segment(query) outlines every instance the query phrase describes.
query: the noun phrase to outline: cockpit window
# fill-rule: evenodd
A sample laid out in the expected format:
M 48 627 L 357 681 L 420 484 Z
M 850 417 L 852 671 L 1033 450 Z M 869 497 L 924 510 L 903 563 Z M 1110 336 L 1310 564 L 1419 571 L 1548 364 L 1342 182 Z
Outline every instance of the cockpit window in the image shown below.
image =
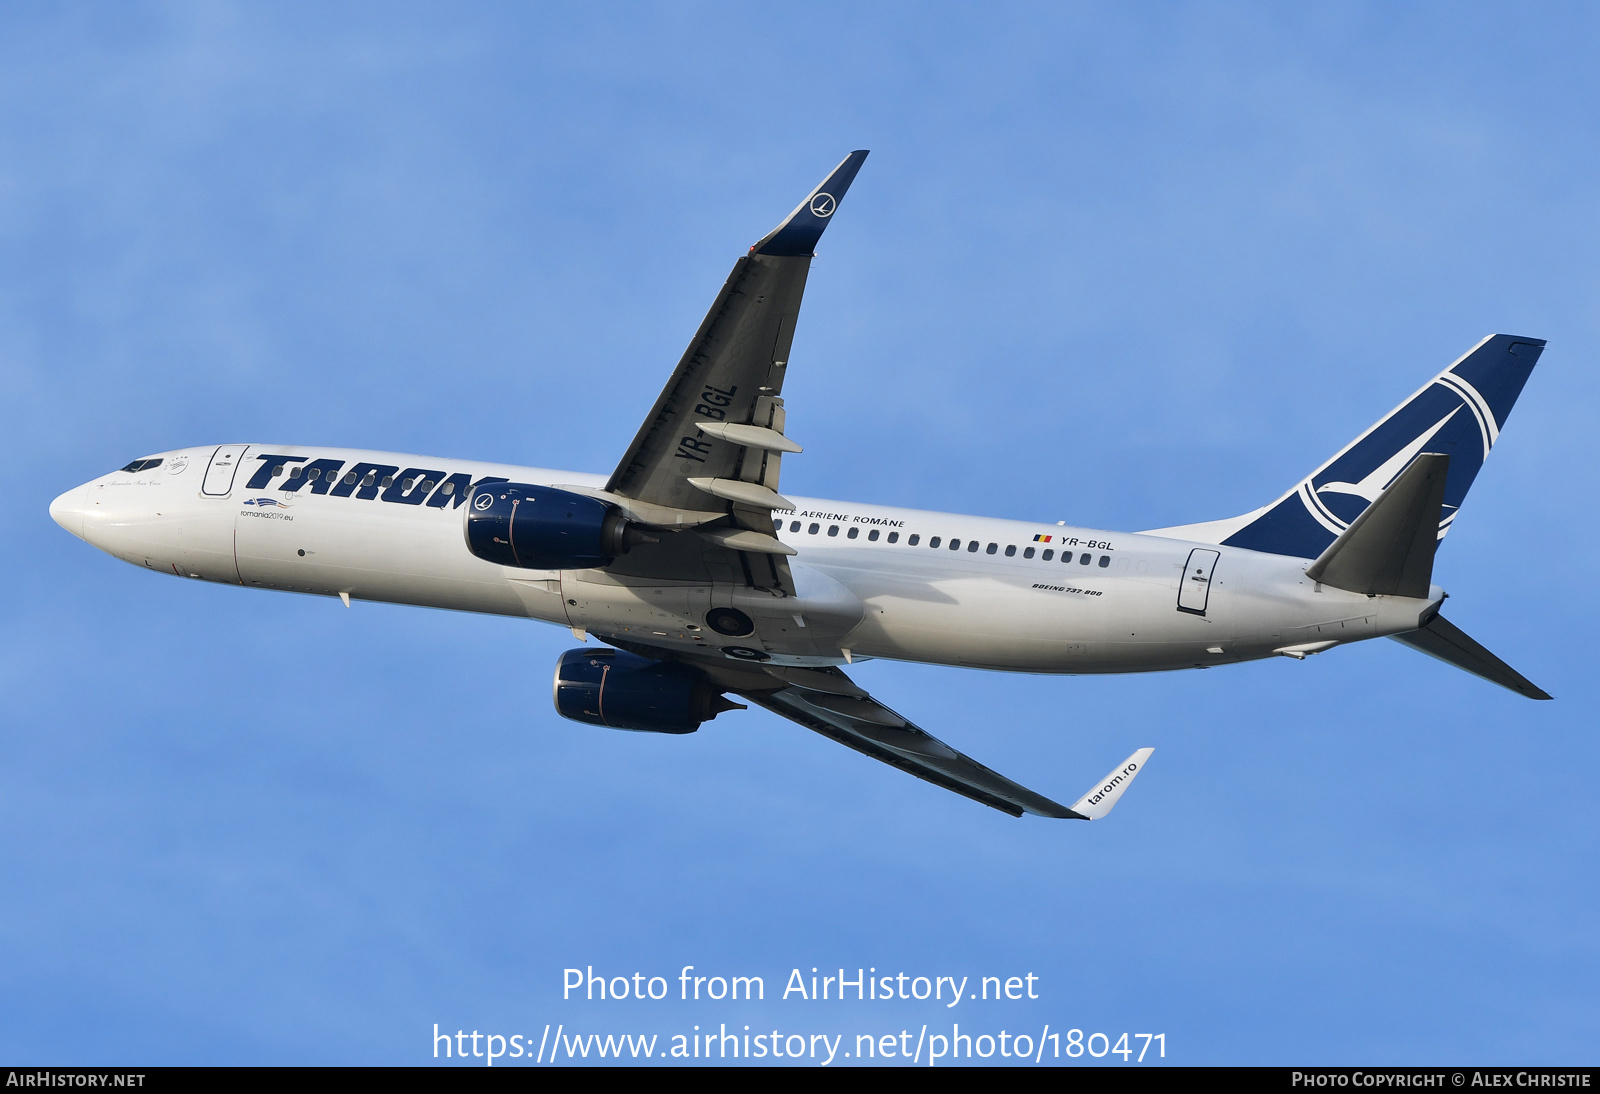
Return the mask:
M 134 461 L 120 469 L 124 472 L 136 473 L 154 469 L 160 466 L 163 462 L 163 458 L 148 458 Z

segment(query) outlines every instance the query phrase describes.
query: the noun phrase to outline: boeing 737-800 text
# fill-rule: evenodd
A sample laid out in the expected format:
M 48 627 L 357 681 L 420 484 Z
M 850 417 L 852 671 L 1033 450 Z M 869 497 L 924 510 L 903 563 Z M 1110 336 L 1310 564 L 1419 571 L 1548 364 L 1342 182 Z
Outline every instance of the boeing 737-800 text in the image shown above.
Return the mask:
M 1490 335 L 1273 503 L 1237 518 L 1135 534 L 780 495 L 780 461 L 802 449 L 786 434 L 782 385 L 813 250 L 867 155 L 852 152 L 783 222 L 739 259 L 642 426 L 611 476 L 388 453 L 281 444 L 218 444 L 154 454 L 59 496 L 50 515 L 67 530 L 114 556 L 159 573 L 259 588 L 520 616 L 557 624 L 612 647 L 573 649 L 558 660 L 553 698 L 563 717 L 619 729 L 686 734 L 744 699 L 928 781 L 1011 814 L 1090 819 L 1106 815 L 1151 753 L 1141 748 L 1069 808 L 1031 791 L 957 752 L 870 696 L 840 666 L 874 657 L 1037 673 L 1122 673 L 1208 667 L 1275 656 L 1302 658 L 1342 644 L 1386 635 L 1534 699 L 1548 696 L 1439 615 L 1444 592 L 1432 582 L 1434 557 L 1545 344 L 1538 339 Z

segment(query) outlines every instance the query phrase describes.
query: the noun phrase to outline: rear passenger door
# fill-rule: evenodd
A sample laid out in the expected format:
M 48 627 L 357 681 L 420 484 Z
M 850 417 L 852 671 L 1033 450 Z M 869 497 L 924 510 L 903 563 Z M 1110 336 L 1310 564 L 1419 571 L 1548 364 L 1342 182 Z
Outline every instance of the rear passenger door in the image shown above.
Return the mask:
M 1219 551 L 1196 548 L 1190 552 L 1180 583 L 1177 605 L 1178 611 L 1204 616 L 1207 608 L 1211 583 L 1216 565 L 1220 556 Z

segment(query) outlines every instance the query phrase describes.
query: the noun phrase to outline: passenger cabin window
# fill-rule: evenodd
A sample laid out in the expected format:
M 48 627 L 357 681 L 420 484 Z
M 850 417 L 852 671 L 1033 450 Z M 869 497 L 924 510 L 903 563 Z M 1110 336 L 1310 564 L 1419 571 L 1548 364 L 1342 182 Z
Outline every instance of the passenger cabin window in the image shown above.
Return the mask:
M 304 467 L 296 466 L 289 470 L 289 478 L 294 479 L 301 477 L 304 472 Z
M 896 543 L 899 537 L 899 532 L 890 532 L 887 537 L 887 541 L 891 544 Z M 917 536 L 913 535 L 909 542 L 911 545 L 915 545 L 917 541 Z M 876 535 L 875 531 L 873 534 Z
M 801 523 L 798 521 L 793 521 L 790 523 L 789 532 L 794 533 L 799 532 L 801 528 Z
M 1100 568 L 1107 568 L 1110 564 L 1111 560 L 1109 556 L 1101 555 L 1098 564 Z
M 853 526 L 848 529 L 847 538 L 852 539 L 858 538 L 859 532 L 859 528 Z
M 277 477 L 285 474 L 286 469 L 284 465 L 280 464 L 272 468 L 271 477 Z
M 958 539 L 952 539 L 949 545 L 949 549 L 953 551 L 959 550 L 962 542 Z
M 819 533 L 820 526 L 818 523 L 811 523 L 808 528 L 808 534 L 814 535 Z
M 941 537 L 935 536 L 930 539 L 929 544 L 930 548 L 937 549 L 941 543 Z
M 879 537 L 879 530 L 875 529 L 869 531 L 868 538 L 869 541 L 876 541 Z
M 1079 559 L 1079 563 L 1086 566 L 1090 564 L 1093 556 L 1088 552 L 1082 554 Z
M 1035 553 L 1035 549 L 1031 546 L 1024 549 L 1024 557 L 1030 559 L 1034 557 Z
M 1041 558 L 1044 561 L 1049 561 L 1053 559 L 1054 555 L 1054 550 L 1048 548 L 1042 551 Z
M 839 526 L 835 525 L 830 525 L 827 534 L 830 537 L 837 537 L 839 530 Z
M 389 475 L 384 477 L 381 484 L 383 488 L 387 489 L 393 485 L 394 481 L 394 475 Z
M 448 496 L 452 494 L 455 488 L 455 483 L 447 480 L 441 488 L 441 495 Z
M 1013 545 L 1007 545 L 1005 552 L 1006 557 L 1014 557 L 1016 554 L 1017 548 Z
M 321 473 L 320 469 L 312 468 L 307 472 L 306 476 L 308 480 L 313 481 L 317 480 Z
M 987 545 L 986 553 L 992 555 L 996 553 L 998 549 L 998 545 L 992 542 Z

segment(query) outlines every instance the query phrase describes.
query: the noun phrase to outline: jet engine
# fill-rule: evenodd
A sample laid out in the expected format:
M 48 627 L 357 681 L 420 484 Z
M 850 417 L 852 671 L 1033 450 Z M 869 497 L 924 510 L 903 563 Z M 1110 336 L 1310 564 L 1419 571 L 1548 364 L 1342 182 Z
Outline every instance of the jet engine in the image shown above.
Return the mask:
M 505 482 L 481 485 L 470 498 L 466 509 L 465 535 L 468 548 L 475 556 L 502 565 L 544 570 L 581 569 L 605 566 L 637 544 L 659 542 L 626 519 L 616 507 L 595 498 L 545 486 Z
M 680 734 L 695 732 L 704 722 L 729 709 L 748 709 L 727 699 L 704 673 L 684 663 L 653 660 L 614 649 L 570 649 L 559 658 L 554 680 L 553 698 L 557 712 L 568 719 L 615 729 Z

